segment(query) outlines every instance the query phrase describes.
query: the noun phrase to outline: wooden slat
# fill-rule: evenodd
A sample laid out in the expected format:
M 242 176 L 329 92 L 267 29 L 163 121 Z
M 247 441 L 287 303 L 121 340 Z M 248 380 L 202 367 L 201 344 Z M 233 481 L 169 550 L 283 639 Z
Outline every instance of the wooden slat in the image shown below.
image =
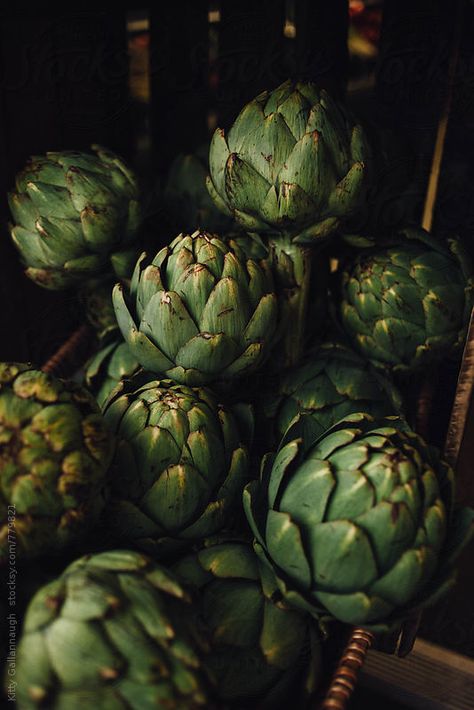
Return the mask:
M 412 654 L 406 659 L 400 659 L 373 651 L 369 651 L 361 676 L 361 684 L 375 690 L 381 690 L 385 696 L 401 703 L 402 707 L 417 708 L 421 710 L 471 710 L 474 706 L 474 660 L 422 640 L 417 640 Z

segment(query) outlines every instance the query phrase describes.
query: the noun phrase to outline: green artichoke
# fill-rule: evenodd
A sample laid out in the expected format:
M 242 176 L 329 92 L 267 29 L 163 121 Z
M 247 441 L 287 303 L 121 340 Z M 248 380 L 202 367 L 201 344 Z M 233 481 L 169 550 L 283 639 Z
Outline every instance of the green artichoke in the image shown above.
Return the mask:
M 275 572 L 279 586 L 289 602 L 312 611 L 315 615 L 330 616 L 347 623 L 368 626 L 390 626 L 439 596 L 450 583 L 453 557 L 467 541 L 473 529 L 473 511 L 467 508 L 454 514 L 454 473 L 421 439 L 396 417 L 376 421 L 367 414 L 352 414 L 318 439 L 308 436 L 304 414 L 290 427 L 277 453 L 263 459 L 261 481 L 249 483 L 243 495 L 246 513 L 257 540 L 256 549 Z
M 202 385 L 215 380 L 228 379 L 254 371 L 262 365 L 272 346 L 277 325 L 278 306 L 270 272 L 263 264 L 246 257 L 236 244 L 232 247 L 209 233 L 196 231 L 193 235 L 179 235 L 170 246 L 163 248 L 151 261 L 144 252 L 138 261 L 132 279 L 129 298 L 125 294 L 121 284 L 115 286 L 113 297 L 118 324 L 131 350 L 145 369 L 189 385 Z
M 194 154 L 180 154 L 172 163 L 164 191 L 163 198 L 166 210 L 177 230 L 186 231 L 192 231 L 198 226 L 202 229 L 213 232 L 226 232 L 232 228 L 233 220 L 217 209 L 206 187 L 206 180 L 209 170 L 208 164 L 209 144 L 200 147 Z
M 87 386 L 94 395 L 101 409 L 102 408 L 110 394 L 122 379 L 130 378 L 140 369 L 140 365 L 128 346 L 120 337 L 116 337 L 106 344 L 90 359 L 85 368 L 85 382 Z
M 244 107 L 226 137 L 223 129 L 216 129 L 210 147 L 208 189 L 217 206 L 248 230 L 263 233 L 281 232 L 290 233 L 297 242 L 306 243 L 326 236 L 338 228 L 340 222 L 354 212 L 365 197 L 367 170 L 370 155 L 361 126 L 357 125 L 346 109 L 335 101 L 323 90 L 317 89 L 313 84 L 287 81 L 273 91 L 265 91 Z
M 401 232 L 397 245 L 368 249 L 361 253 L 342 272 L 340 310 L 343 327 L 359 351 L 377 366 L 402 372 L 414 372 L 459 350 L 463 346 L 473 302 L 473 287 L 472 270 L 459 241 L 451 240 L 446 247 L 421 229 L 407 229 Z
M 125 551 L 112 551 L 82 558 L 70 565 L 60 577 L 37 592 L 28 608 L 17 653 L 16 672 L 18 707 L 22 710 L 46 707 L 51 710 L 79 710 L 87 706 L 110 710 L 161 708 L 168 710 L 189 710 L 212 707 L 209 701 L 206 674 L 201 668 L 200 657 L 206 650 L 206 642 L 196 627 L 189 595 L 171 572 L 155 564 L 141 554 Z
M 217 402 L 210 390 L 185 387 L 168 380 L 152 381 L 139 374 L 121 383 L 106 405 L 104 412 L 106 421 L 117 436 L 118 441 L 111 479 L 111 498 L 106 511 L 107 526 L 112 533 L 145 550 L 155 553 L 167 548 L 169 543 L 199 539 L 214 533 L 228 523 L 234 509 L 240 501 L 243 487 L 249 479 L 246 441 L 250 438 L 251 414 L 243 406 L 233 412 Z
M 312 690 L 319 670 L 320 652 L 319 636 L 312 626 L 308 615 L 285 605 L 273 581 L 261 566 L 250 544 L 243 542 L 219 542 L 184 558 L 173 567 L 173 571 L 187 583 L 199 590 L 198 610 L 203 623 L 209 633 L 210 652 L 206 658 L 206 664 L 215 680 L 219 698 L 224 702 L 240 708 L 257 707 L 261 710 L 287 706 L 292 700 L 295 705 L 295 687 L 302 687 L 307 679 L 307 691 Z M 315 676 L 310 679 L 300 676 L 307 676 L 309 668 Z
M 364 360 L 348 347 L 337 341 L 329 341 L 307 353 L 305 360 L 297 367 L 285 372 L 277 384 L 266 395 L 263 401 L 264 417 L 271 422 L 278 442 L 280 441 L 294 417 L 302 413 L 310 414 L 314 423 L 314 433 L 319 436 L 340 420 L 349 414 L 360 412 L 365 412 L 375 417 L 381 417 L 399 413 L 403 407 L 400 393 L 389 379 L 379 374 L 368 362 Z
M 86 390 L 71 382 L 63 381 L 23 364 L 0 363 L 0 562 L 4 562 L 13 543 L 17 557 L 31 557 L 55 551 L 82 537 L 97 520 L 103 507 L 105 479 L 113 452 L 113 440 L 93 398 Z
M 45 156 L 33 157 L 16 179 L 16 191 L 9 195 L 10 209 L 15 223 L 11 230 L 12 238 L 27 268 L 26 273 L 34 282 L 48 289 L 63 289 L 72 287 L 111 269 L 110 260 L 112 255 L 125 249 L 135 238 L 139 220 L 138 188 L 135 175 L 114 153 L 98 146 L 92 146 L 93 154 L 74 151 L 50 152 Z

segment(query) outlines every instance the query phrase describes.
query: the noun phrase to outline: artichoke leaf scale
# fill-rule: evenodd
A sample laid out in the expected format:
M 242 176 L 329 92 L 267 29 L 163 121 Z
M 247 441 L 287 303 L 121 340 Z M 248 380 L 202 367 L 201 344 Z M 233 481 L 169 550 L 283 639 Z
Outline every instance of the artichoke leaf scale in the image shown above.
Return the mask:
M 439 554 L 446 539 L 447 529 L 446 511 L 444 506 L 439 499 L 434 506 L 433 504 L 425 513 L 424 518 L 424 529 L 426 533 L 426 543 L 433 550 L 435 554 Z
M 316 526 L 330 516 L 331 506 L 334 499 L 334 492 L 337 484 L 335 476 L 328 462 L 316 461 L 309 459 L 299 467 L 296 475 L 286 484 L 278 505 L 279 510 L 291 516 L 292 520 L 303 526 Z
M 261 104 L 258 100 L 250 102 L 243 108 L 234 122 L 229 132 L 227 143 L 229 152 L 241 153 L 242 143 L 247 139 L 249 134 L 253 131 L 255 127 L 264 122 L 265 118 L 265 114 Z M 213 151 L 211 146 L 210 155 L 210 159 L 212 159 Z M 222 129 L 218 129 L 219 133 L 223 134 Z M 220 154 L 216 150 L 216 157 Z M 219 139 L 216 136 L 216 141 Z
M 278 110 L 280 104 L 285 102 L 294 92 L 290 81 L 287 80 L 274 90 L 270 92 L 268 91 L 263 92 L 257 97 L 256 101 L 262 104 L 265 117 Z
M 277 180 L 278 174 L 290 158 L 296 142 L 286 123 L 279 113 L 273 113 L 266 117 L 263 122 L 245 136 L 238 154 L 243 161 L 248 162 L 256 172 L 268 182 L 267 191 Z
M 223 378 L 230 378 L 244 375 L 253 371 L 263 362 L 265 353 L 263 344 L 259 342 L 255 342 L 249 344 L 242 354 L 240 355 L 223 370 L 222 374 Z
M 370 539 L 360 527 L 349 520 L 339 520 L 328 522 L 324 522 L 316 526 L 305 528 L 310 561 L 313 572 L 313 583 L 317 590 L 346 593 L 365 589 L 378 578 L 379 572 L 373 548 Z
M 274 336 L 277 326 L 278 306 L 277 297 L 274 293 L 270 293 L 263 296 L 260 300 L 244 329 L 242 339 L 245 344 L 250 345 L 253 343 L 260 343 L 263 351 L 263 347 Z
M 139 283 L 134 295 L 131 294 L 135 299 L 137 315 L 140 320 L 143 318 L 146 306 L 149 301 L 156 293 L 165 291 L 161 278 L 161 272 L 157 267 L 152 264 L 148 264 L 145 268 L 141 269 L 139 273 Z
M 213 334 L 206 332 L 202 332 L 189 340 L 178 352 L 175 359 L 177 365 L 181 367 L 185 370 L 189 370 L 193 369 L 197 372 L 203 372 L 203 382 L 212 380 L 212 374 L 220 372 L 225 373 L 226 368 L 234 362 L 238 352 L 238 344 L 223 333 Z
M 288 98 L 278 105 L 278 114 L 283 118 L 286 125 L 291 132 L 293 137 L 296 142 L 300 140 L 307 131 L 307 125 L 309 110 L 308 101 L 299 93 L 295 92 Z
M 328 522 L 347 519 L 352 519 L 356 520 L 360 516 L 369 512 L 372 508 L 375 502 L 375 498 L 376 494 L 373 486 L 369 479 L 357 471 L 348 469 L 344 469 L 336 474 L 337 484 L 336 489 L 328 502 L 325 519 Z
M 331 147 L 332 151 L 326 151 L 326 158 L 332 165 L 334 177 L 334 185 L 348 172 L 350 165 L 350 158 L 348 148 L 341 134 L 328 118 L 327 111 L 321 103 L 317 103 L 310 110 L 306 131 L 309 132 L 318 131 L 324 144 Z
M 85 685 L 97 686 L 101 684 L 101 679 L 106 673 L 113 678 L 119 677 L 124 669 L 125 663 L 117 651 L 104 634 L 100 625 L 95 626 L 82 622 L 64 618 L 58 618 L 50 624 L 45 633 L 45 637 L 50 663 L 56 675 L 65 689 L 72 689 Z M 90 653 L 90 648 L 94 648 L 94 655 Z M 74 638 L 74 644 L 70 643 Z
M 26 188 L 26 192 L 41 217 L 49 217 L 58 216 L 64 219 L 77 219 L 80 213 L 75 207 L 68 191 L 69 190 L 39 182 L 28 182 Z
M 107 184 L 108 180 L 97 173 L 91 173 L 86 170 L 81 170 L 74 167 L 68 169 L 65 175 L 66 183 L 70 197 L 75 209 L 80 213 L 86 208 L 91 207 L 94 209 L 114 205 L 115 199 L 114 191 Z
M 140 324 L 140 331 L 163 352 L 170 361 L 174 361 L 179 350 L 191 339 L 197 335 L 199 331 L 178 293 L 162 291 L 152 296 L 145 308 Z M 176 329 L 176 319 L 179 319 L 180 327 Z
M 393 605 L 381 596 L 377 595 L 371 590 L 367 592 L 355 592 L 351 594 L 344 594 L 336 592 L 327 592 L 318 590 L 314 593 L 316 598 L 332 615 L 345 623 L 351 624 L 363 625 L 372 624 L 378 621 L 389 618 L 394 609 Z
M 296 226 L 307 220 L 315 213 L 316 205 L 312 197 L 305 192 L 296 182 L 280 182 L 278 186 L 278 215 L 273 219 L 279 228 L 285 230 L 285 228 L 292 225 Z
M 361 515 L 354 516 L 355 522 L 369 537 L 380 574 L 382 575 L 389 570 L 415 541 L 417 530 L 415 521 L 404 503 L 393 503 L 386 501 L 382 501 Z
M 416 594 L 432 576 L 436 565 L 435 554 L 428 547 L 420 547 L 416 549 L 408 549 L 404 553 L 387 573 L 379 578 L 371 587 L 371 591 L 385 599 L 394 606 L 403 607 L 415 598 Z
M 225 176 L 225 193 L 232 202 L 236 211 L 258 215 L 260 205 L 264 202 L 269 189 L 271 188 L 271 183 L 264 178 L 256 169 L 236 154 L 230 154 L 226 165 Z
M 422 301 L 426 322 L 426 330 L 428 337 L 444 337 L 454 343 L 456 339 L 458 331 L 462 328 L 462 320 L 463 306 L 465 298 L 462 290 L 454 290 L 452 284 L 449 286 L 438 287 L 435 291 L 429 291 L 425 296 Z
M 36 223 L 40 215 L 34 204 L 27 194 L 10 192 L 12 193 L 8 193 L 8 202 L 11 214 L 16 225 L 22 227 L 32 233 L 36 227 Z
M 188 464 L 176 464 L 168 467 L 154 483 L 142 499 L 140 505 L 141 510 L 171 533 L 184 528 L 196 520 L 209 497 L 211 492 L 208 484 L 198 470 Z
M 192 248 L 195 253 L 194 257 L 196 262 L 203 265 L 212 273 L 216 280 L 220 278 L 224 265 L 225 251 L 223 251 L 221 242 L 208 236 L 202 237 L 196 236 L 195 232 Z
M 190 267 L 196 264 L 196 260 L 193 251 L 193 245 L 185 246 L 186 239 L 177 244 L 177 249 L 168 254 L 166 259 L 166 263 L 156 264 L 156 268 L 164 273 L 166 285 L 169 290 L 176 291 L 176 284 L 177 280 L 182 278 L 182 274 Z
M 232 277 L 226 277 L 218 281 L 214 287 L 204 307 L 200 325 L 202 331 L 217 334 L 224 334 L 232 340 L 237 341 L 244 330 L 250 317 L 251 309 L 247 294 Z
M 266 546 L 270 557 L 275 564 L 294 580 L 296 585 L 307 592 L 311 587 L 311 570 L 310 563 L 306 556 L 302 536 L 300 530 L 287 514 L 269 509 L 265 529 Z
M 220 439 L 202 431 L 196 431 L 189 435 L 187 444 L 191 453 L 191 460 L 192 464 L 208 482 L 210 487 L 213 491 L 221 479 L 226 468 L 225 454 Z
M 193 264 L 184 271 L 180 273 L 180 277 L 174 281 L 173 290 L 177 292 L 187 309 L 195 324 L 201 324 L 203 319 L 203 314 L 207 303 L 216 285 L 216 280 L 209 270 L 203 264 Z M 204 331 L 210 328 L 202 327 Z
M 317 130 L 310 133 L 306 133 L 296 145 L 280 171 L 278 175 L 278 185 L 295 182 L 310 199 L 314 214 L 322 209 L 329 195 L 336 185 L 337 179 L 335 175 L 324 143 Z
M 290 465 L 293 469 L 298 464 L 300 453 L 300 442 L 296 441 L 292 441 L 279 449 L 272 463 L 272 476 L 268 488 L 268 505 L 273 509 L 279 496 L 282 483 L 287 475 L 287 471 Z
M 172 363 L 158 347 L 143 333 L 133 329 L 128 335 L 126 339 L 129 346 L 132 352 L 136 357 L 137 361 L 147 370 L 154 372 L 165 373 L 172 367 Z
M 158 471 L 163 471 L 172 465 L 178 465 L 181 460 L 181 449 L 172 434 L 165 430 L 153 427 L 145 429 L 138 434 L 134 441 L 134 454 L 137 477 L 140 483 L 140 498 L 154 484 Z M 127 492 L 122 490 L 122 494 L 137 500 L 138 491 L 131 497 L 132 492 L 135 486 L 133 480 Z

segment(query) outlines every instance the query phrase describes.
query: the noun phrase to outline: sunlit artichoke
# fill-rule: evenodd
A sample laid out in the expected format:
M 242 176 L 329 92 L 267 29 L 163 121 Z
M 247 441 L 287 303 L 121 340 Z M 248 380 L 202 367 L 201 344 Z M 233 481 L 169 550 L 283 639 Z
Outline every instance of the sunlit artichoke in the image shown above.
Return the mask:
M 272 422 L 272 428 L 278 443 L 281 439 L 294 417 L 302 413 L 310 414 L 314 425 L 314 434 L 321 435 L 341 419 L 350 414 L 358 412 L 365 412 L 375 417 L 380 417 L 399 413 L 402 407 L 401 395 L 389 379 L 381 375 L 365 360 L 348 347 L 336 341 L 329 341 L 308 352 L 303 362 L 296 367 L 283 373 L 280 379 L 275 382 L 263 399 L 263 407 L 265 419 Z
M 207 631 L 211 650 L 205 661 L 215 680 L 219 698 L 233 707 L 275 710 L 279 707 L 287 707 L 292 700 L 296 705 L 295 691 L 297 687 L 302 693 L 312 690 L 320 671 L 320 652 L 319 637 L 308 615 L 287 605 L 282 599 L 274 582 L 260 563 L 249 542 L 219 541 L 210 543 L 198 552 L 189 555 L 173 566 L 173 571 L 187 583 L 198 590 L 196 608 Z
M 199 385 L 222 379 L 230 379 L 253 371 L 262 366 L 273 345 L 277 324 L 278 306 L 270 272 L 263 264 L 246 257 L 236 244 L 232 247 L 209 233 L 196 231 L 193 235 L 180 235 L 152 259 L 143 254 L 138 261 L 132 278 L 130 294 L 126 294 L 121 284 L 116 285 L 113 296 L 117 321 L 129 348 L 145 369 L 188 385 Z
M 107 528 L 115 535 L 150 552 L 163 548 L 168 542 L 196 540 L 212 534 L 230 522 L 240 504 L 243 486 L 249 479 L 247 445 L 253 423 L 249 408 L 239 407 L 235 414 L 219 403 L 209 390 L 185 387 L 168 380 L 152 381 L 139 374 L 119 385 L 104 409 L 106 421 L 117 436 L 118 443 L 111 478 L 111 498 L 106 511 Z
M 210 146 L 208 189 L 217 206 L 247 229 L 258 232 L 288 232 L 299 242 L 309 242 L 326 236 L 335 230 L 343 219 L 347 218 L 364 199 L 370 155 L 361 126 L 357 125 L 346 108 L 334 101 L 325 90 L 319 90 L 313 84 L 287 81 L 273 91 L 265 91 L 243 108 L 226 137 L 224 130 L 219 128 L 215 132 Z
M 401 232 L 396 245 L 364 250 L 346 265 L 342 274 L 340 311 L 343 326 L 360 352 L 378 366 L 400 371 L 410 372 L 421 369 L 459 350 L 463 345 L 473 303 L 472 269 L 458 240 L 450 240 L 447 246 L 419 229 L 408 229 Z
M 198 227 L 207 231 L 226 232 L 232 228 L 233 221 L 218 209 L 211 198 L 206 187 L 206 179 L 209 171 L 208 162 L 209 144 L 201 146 L 194 154 L 182 154 L 176 157 L 171 166 L 163 195 L 163 199 L 167 214 L 177 231 L 192 231 Z
M 85 368 L 85 381 L 87 386 L 94 395 L 100 407 L 102 408 L 111 392 L 122 379 L 129 378 L 140 369 L 140 365 L 122 338 L 117 333 L 117 337 L 113 338 L 106 344 L 90 359 Z
M 104 503 L 103 493 L 106 475 L 113 452 L 112 438 L 93 398 L 86 390 L 71 382 L 63 381 L 25 365 L 14 363 L 0 363 L 0 563 L 5 561 L 13 544 L 15 557 L 30 557 L 54 552 L 79 539 L 96 523 Z
M 473 510 L 467 509 L 454 513 L 454 473 L 423 441 L 396 417 L 376 421 L 368 415 L 354 414 L 343 420 L 317 440 L 307 434 L 304 414 L 290 427 L 276 455 L 269 455 L 263 462 L 261 480 L 248 484 L 244 494 L 246 513 L 257 540 L 256 549 L 276 575 L 280 589 L 289 602 L 312 611 L 317 616 L 331 616 L 341 621 L 364 626 L 391 625 L 439 596 L 451 582 L 453 558 L 470 537 L 473 527 Z
M 99 146 L 92 146 L 92 154 L 75 151 L 50 152 L 43 156 L 33 156 L 22 172 L 17 175 L 15 189 L 9 196 L 9 203 L 14 223 L 11 230 L 12 238 L 27 268 L 25 273 L 36 283 L 48 289 L 62 289 L 75 286 L 101 273 L 112 271 L 110 260 L 114 253 L 127 249 L 136 236 L 139 220 L 138 190 L 136 177 L 117 155 Z
M 27 611 L 17 652 L 15 673 L 17 706 L 21 710 L 44 708 L 51 710 L 78 710 L 85 707 L 113 710 L 154 708 L 166 710 L 194 710 L 214 707 L 208 692 L 209 683 L 200 660 L 206 649 L 206 642 L 196 625 L 190 597 L 174 574 L 139 554 L 126 551 L 112 551 L 82 558 L 70 565 L 58 579 L 39 590 L 31 602 Z

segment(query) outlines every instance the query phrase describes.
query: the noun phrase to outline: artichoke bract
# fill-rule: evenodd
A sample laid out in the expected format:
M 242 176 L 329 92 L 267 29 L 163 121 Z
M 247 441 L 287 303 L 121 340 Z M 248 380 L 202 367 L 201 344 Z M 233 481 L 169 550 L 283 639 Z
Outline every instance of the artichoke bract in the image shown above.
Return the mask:
M 170 542 L 200 539 L 214 533 L 230 521 L 235 508 L 240 502 L 243 486 L 249 480 L 247 442 L 251 434 L 252 421 L 250 412 L 242 406 L 235 414 L 219 403 L 209 390 L 185 387 L 168 380 L 153 381 L 139 374 L 120 384 L 106 405 L 104 413 L 107 422 L 116 434 L 118 440 L 111 478 L 111 498 L 106 511 L 107 527 L 115 534 L 147 551 L 157 553 Z
M 193 235 L 180 235 L 151 260 L 144 252 L 138 261 L 131 281 L 130 294 L 125 294 L 123 286 L 118 284 L 114 287 L 113 300 L 118 324 L 130 349 L 145 369 L 184 384 L 199 385 L 244 375 L 261 367 L 272 346 L 277 325 L 278 305 L 269 269 L 265 269 L 265 264 L 246 257 L 236 244 L 229 245 L 209 233 L 196 231 Z
M 106 344 L 90 359 L 85 368 L 85 381 L 87 386 L 94 395 L 101 409 L 111 393 L 121 380 L 132 377 L 140 368 L 140 364 L 130 350 L 127 344 L 120 337 L 116 337 Z
M 295 703 L 295 687 L 305 688 L 308 693 L 314 689 L 320 669 L 320 639 L 309 615 L 290 607 L 283 601 L 273 580 L 269 577 L 249 543 L 219 540 L 209 544 L 199 551 L 184 558 L 173 566 L 173 571 L 188 584 L 198 590 L 197 606 L 200 617 L 208 633 L 210 651 L 204 661 L 215 679 L 218 696 L 227 706 L 268 708 L 287 707 L 289 702 Z
M 227 232 L 232 228 L 233 223 L 232 219 L 221 212 L 216 206 L 210 196 L 206 186 L 206 179 L 209 171 L 208 164 L 209 144 L 200 147 L 194 154 L 182 154 L 176 157 L 171 166 L 163 194 L 163 198 L 166 210 L 177 230 L 182 231 L 194 230 L 198 226 L 206 231 Z
M 16 179 L 15 191 L 9 195 L 9 203 L 14 223 L 11 229 L 11 236 L 27 268 L 26 273 L 35 283 L 49 289 L 64 289 L 73 287 L 105 271 L 111 271 L 110 261 L 113 254 L 125 249 L 135 239 L 139 221 L 138 185 L 135 175 L 115 153 L 93 144 L 91 153 L 74 151 L 50 152 L 43 156 L 34 156 Z
M 313 84 L 288 81 L 272 91 L 265 91 L 244 107 L 226 136 L 224 130 L 219 128 L 215 131 L 210 147 L 208 189 L 217 206 L 249 231 L 291 233 L 297 242 L 311 242 L 332 233 L 355 209 L 365 197 L 367 169 L 370 155 L 362 128 L 356 124 L 346 109 Z
M 381 417 L 399 413 L 402 408 L 402 397 L 390 380 L 377 372 L 369 363 L 348 347 L 336 341 L 329 341 L 308 352 L 303 362 L 296 367 L 283 373 L 276 387 L 263 398 L 263 409 L 265 418 L 273 422 L 272 427 L 279 443 L 294 417 L 302 413 L 311 414 L 315 435 L 321 435 L 341 419 L 352 413 L 365 412 L 375 417 Z
M 452 582 L 452 561 L 473 532 L 473 511 L 468 508 L 454 513 L 454 475 L 449 466 L 396 416 L 376 421 L 367 414 L 352 414 L 318 439 L 307 435 L 304 414 L 289 428 L 276 455 L 267 456 L 263 462 L 261 481 L 248 484 L 244 494 L 246 513 L 257 540 L 256 549 L 276 575 L 280 589 L 288 601 L 321 617 L 328 616 L 350 624 L 388 628 L 438 597 Z
M 472 269 L 459 241 L 451 239 L 446 246 L 421 229 L 405 229 L 400 235 L 397 243 L 390 246 L 362 251 L 350 264 L 345 266 L 342 274 L 340 312 L 343 327 L 359 351 L 377 366 L 399 372 L 414 372 L 462 349 L 474 300 Z
M 73 382 L 64 381 L 23 364 L 13 363 L 0 363 L 0 561 L 5 562 L 12 543 L 17 557 L 32 557 L 53 552 L 79 539 L 96 523 L 104 504 L 104 490 L 107 472 L 113 453 L 113 439 L 91 394 Z
M 20 710 L 33 708 L 74 709 L 85 707 L 107 708 L 111 710 L 154 708 L 170 710 L 189 710 L 212 707 L 208 693 L 208 679 L 201 667 L 200 658 L 206 651 L 206 640 L 196 627 L 190 596 L 174 574 L 139 554 L 127 551 L 111 551 L 81 558 L 68 567 L 59 578 L 38 591 L 28 607 L 18 649 L 16 665 L 17 697 Z

